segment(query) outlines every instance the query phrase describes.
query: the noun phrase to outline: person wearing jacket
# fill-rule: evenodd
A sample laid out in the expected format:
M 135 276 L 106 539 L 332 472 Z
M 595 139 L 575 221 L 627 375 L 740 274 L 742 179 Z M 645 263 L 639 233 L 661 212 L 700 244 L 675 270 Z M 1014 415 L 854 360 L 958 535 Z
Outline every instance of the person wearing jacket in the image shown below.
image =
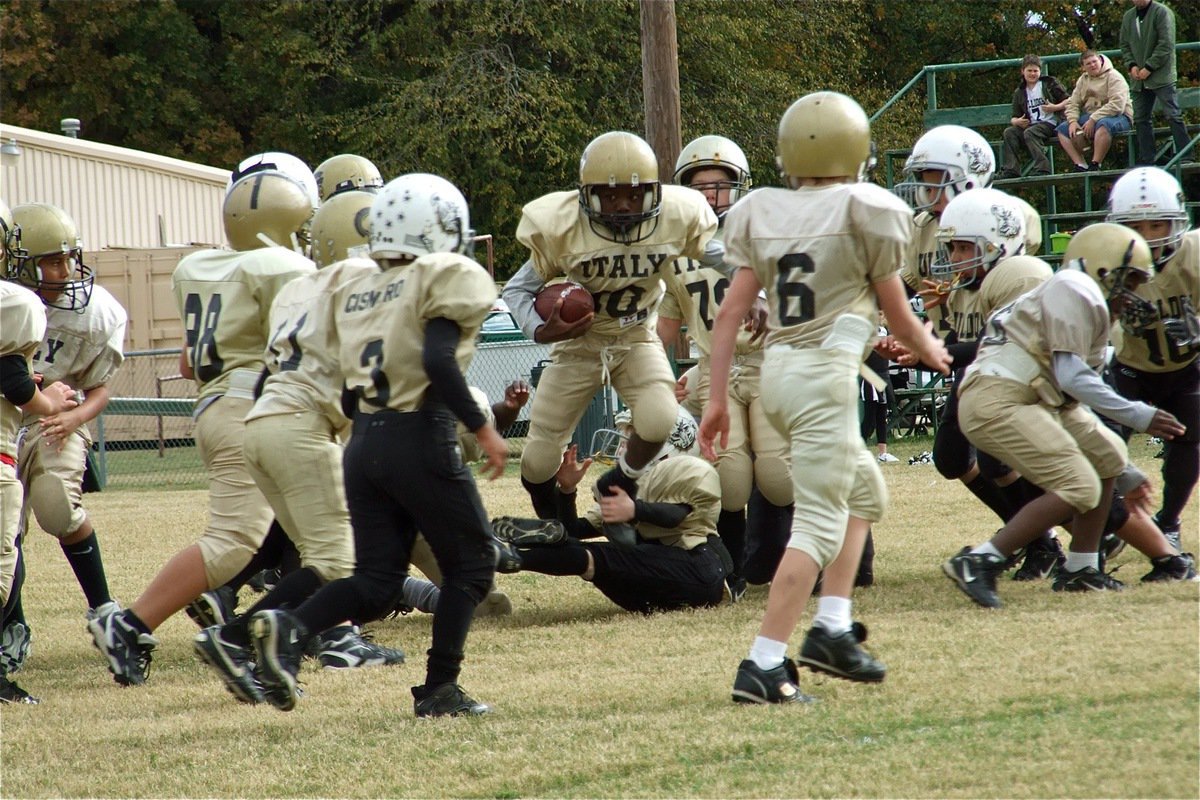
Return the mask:
M 1132 7 L 1123 16 L 1120 34 L 1120 50 L 1129 70 L 1137 150 L 1136 163 L 1140 165 L 1154 165 L 1155 157 L 1152 111 L 1157 100 L 1166 116 L 1177 153 L 1182 152 L 1190 140 L 1179 105 L 1176 88 L 1175 19 L 1171 9 L 1153 0 L 1132 0 Z
M 1063 149 L 1071 159 L 1077 171 L 1099 171 L 1114 136 L 1132 129 L 1132 107 L 1128 83 L 1105 56 L 1089 49 L 1084 51 L 1081 56 L 1083 71 L 1067 101 L 1065 112 L 1066 121 L 1058 126 L 1058 139 Z M 1087 140 L 1091 142 L 1093 151 L 1090 163 L 1086 161 L 1081 151 Z
M 1055 77 L 1041 74 L 1041 59 L 1036 55 L 1030 54 L 1023 57 L 1021 70 L 1023 79 L 1013 93 L 1011 125 L 1004 130 L 1001 154 L 1002 165 L 997 177 L 1001 179 L 1020 177 L 1018 154 L 1022 145 L 1027 149 L 1033 161 L 1032 175 L 1050 175 L 1051 166 L 1044 148 L 1053 141 L 1060 120 L 1058 114 L 1064 110 L 1069 94 Z

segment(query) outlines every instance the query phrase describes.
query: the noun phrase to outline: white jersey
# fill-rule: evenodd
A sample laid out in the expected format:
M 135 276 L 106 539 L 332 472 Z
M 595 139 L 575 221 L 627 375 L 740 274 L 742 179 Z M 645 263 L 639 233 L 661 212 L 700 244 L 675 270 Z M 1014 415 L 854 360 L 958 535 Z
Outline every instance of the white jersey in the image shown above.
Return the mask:
M 262 393 L 247 416 L 247 420 L 296 411 L 311 410 L 323 413 L 334 431 L 343 432 L 350 425 L 341 408 L 342 373 L 339 358 L 339 345 L 330 296 L 341 285 L 361 275 L 380 273 L 377 263 L 371 259 L 351 258 L 292 280 L 279 291 L 271 305 L 269 323 L 271 333 L 263 359 L 269 374 L 264 384 Z
M 725 221 L 726 263 L 734 267 L 750 267 L 767 292 L 770 323 L 764 346 L 784 345 L 804 349 L 821 347 L 840 315 L 853 314 L 869 321 L 873 330 L 878 321 L 877 301 L 872 285 L 888 279 L 904 266 L 912 233 L 912 216 L 909 207 L 886 190 L 872 184 L 856 183 L 802 188 L 795 190 L 768 188 L 750 193 L 730 210 Z
M 30 363 L 34 353 L 43 341 L 46 329 L 46 309 L 40 298 L 33 292 L 13 282 L 0 280 L 0 356 L 20 355 Z M 21 424 L 22 411 L 0 395 L 0 454 L 14 460 L 17 456 L 16 437 Z
M 47 324 L 45 335 L 33 358 L 33 370 L 43 376 L 43 385 L 61 381 L 76 389 L 86 390 L 108 383 L 123 361 L 123 347 L 128 317 L 126 311 L 108 291 L 98 284 L 94 284 L 88 305 L 79 311 L 46 307 Z M 33 415 L 25 415 L 22 424 L 29 425 L 38 418 Z

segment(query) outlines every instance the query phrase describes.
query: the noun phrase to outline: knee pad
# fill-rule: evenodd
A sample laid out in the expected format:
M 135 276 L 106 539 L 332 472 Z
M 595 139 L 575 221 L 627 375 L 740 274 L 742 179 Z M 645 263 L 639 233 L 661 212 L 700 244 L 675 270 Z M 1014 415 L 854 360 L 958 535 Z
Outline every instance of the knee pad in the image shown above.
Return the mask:
M 1012 469 L 1001 461 L 983 452 L 976 451 L 976 462 L 982 475 L 991 481 L 995 482 L 1011 473 Z
M 62 539 L 72 532 L 73 502 L 61 480 L 49 473 L 42 473 L 33 478 L 29 485 L 28 501 L 41 528 L 57 538 Z
M 526 444 L 522 452 L 521 461 L 521 475 L 523 480 L 533 484 L 540 484 L 553 479 L 561 463 L 563 452 L 562 447 L 548 441 L 535 439 L 530 439 Z
M 949 480 L 958 479 L 969 471 L 973 461 L 971 445 L 957 426 L 943 425 L 935 437 L 932 454 L 934 465 L 940 475 Z
M 1113 499 L 1105 525 L 1104 530 L 1104 534 L 1115 533 L 1126 524 L 1130 515 L 1127 507 L 1122 497 L 1114 493 Z
M 497 553 L 495 546 L 491 540 L 481 538 L 477 540 L 466 541 L 459 539 L 453 546 L 454 559 L 453 563 L 442 564 L 443 572 L 443 588 L 453 586 L 464 592 L 477 604 L 487 596 L 494 582 Z
M 739 452 L 731 454 L 728 458 L 723 456 L 717 464 L 717 469 L 720 480 L 722 509 L 728 511 L 738 511 L 745 508 L 752 488 L 754 468 L 747 453 Z
M 647 442 L 665 442 L 674 430 L 678 416 L 678 405 L 673 401 L 669 403 L 658 403 L 642 402 L 636 408 L 632 408 L 632 418 L 634 430 L 641 439 Z
M 790 506 L 793 501 L 793 487 L 791 470 L 788 462 L 784 459 L 773 457 L 760 457 L 755 460 L 754 467 L 755 484 L 765 500 L 772 505 L 777 507 Z

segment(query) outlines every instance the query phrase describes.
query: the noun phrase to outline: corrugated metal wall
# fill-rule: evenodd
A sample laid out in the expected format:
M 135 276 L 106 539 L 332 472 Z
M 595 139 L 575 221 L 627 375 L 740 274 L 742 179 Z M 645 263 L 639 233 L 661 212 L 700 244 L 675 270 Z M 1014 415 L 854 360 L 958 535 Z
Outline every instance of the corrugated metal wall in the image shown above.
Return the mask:
M 9 125 L 0 125 L 0 143 L 15 140 L 22 153 L 18 159 L 5 154 L 0 169 L 0 196 L 10 207 L 29 202 L 48 202 L 64 208 L 79 224 L 85 250 L 98 250 L 109 247 L 153 247 L 199 243 L 219 244 L 225 241 L 221 218 L 221 207 L 229 171 L 123 148 Z M 160 215 L 167 240 L 160 240 Z

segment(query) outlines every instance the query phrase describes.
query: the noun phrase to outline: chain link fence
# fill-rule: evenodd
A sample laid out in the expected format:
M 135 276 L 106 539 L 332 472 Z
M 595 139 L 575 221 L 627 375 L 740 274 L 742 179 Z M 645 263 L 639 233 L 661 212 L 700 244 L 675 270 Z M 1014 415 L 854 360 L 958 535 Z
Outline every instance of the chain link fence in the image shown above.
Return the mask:
M 179 349 L 128 351 L 124 364 L 110 383 L 112 397 L 104 413 L 91 424 L 94 441 L 89 467 L 100 486 L 106 489 L 203 489 L 208 486 L 205 471 L 194 441 L 194 425 L 191 416 L 197 392 L 196 383 L 179 375 Z M 517 379 L 533 382 L 540 364 L 549 358 L 549 346 L 524 340 L 481 342 L 466 375 L 468 383 L 483 390 L 492 402 L 502 399 L 505 387 Z M 613 396 L 600 392 L 590 405 L 573 439 L 585 449 L 590 446 L 595 429 L 612 426 Z M 530 405 L 526 406 L 510 429 L 503 432 L 513 445 L 509 453 L 518 454 L 527 434 Z

